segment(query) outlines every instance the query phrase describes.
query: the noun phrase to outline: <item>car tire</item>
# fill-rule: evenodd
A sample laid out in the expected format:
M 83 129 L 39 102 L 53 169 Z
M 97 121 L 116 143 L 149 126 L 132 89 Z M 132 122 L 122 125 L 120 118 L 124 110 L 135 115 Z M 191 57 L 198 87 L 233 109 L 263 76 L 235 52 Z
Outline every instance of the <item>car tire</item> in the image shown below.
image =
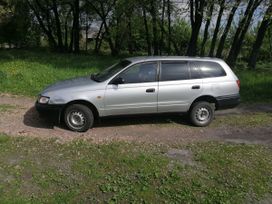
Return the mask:
M 87 107 L 87 106 L 80 104 L 74 104 L 67 107 L 64 113 L 64 120 L 66 125 L 70 130 L 78 132 L 85 132 L 91 128 L 93 126 L 94 122 L 94 115 L 90 108 Z
M 202 102 L 197 102 L 193 104 L 191 109 L 189 113 L 191 123 L 196 126 L 200 127 L 204 127 L 209 125 L 212 121 L 214 117 L 214 111 L 215 109 L 214 104 L 208 102 L 200 101 Z

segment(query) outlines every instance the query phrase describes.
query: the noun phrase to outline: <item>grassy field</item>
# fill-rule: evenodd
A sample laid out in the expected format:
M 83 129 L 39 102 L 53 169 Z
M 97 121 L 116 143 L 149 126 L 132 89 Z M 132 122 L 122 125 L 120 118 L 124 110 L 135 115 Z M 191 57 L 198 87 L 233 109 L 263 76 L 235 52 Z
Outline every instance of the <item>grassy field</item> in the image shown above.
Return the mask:
M 5 92 L 22 95 L 35 96 L 46 86 L 59 80 L 64 79 L 91 74 L 96 72 L 109 66 L 117 60 L 109 56 L 94 56 L 84 55 L 62 54 L 58 54 L 45 51 L 28 51 L 16 50 L 6 51 L 0 50 L 0 87 L 1 92 Z
M 7 203 L 89 203 L 103 202 L 110 203 L 152 203 L 156 202 L 173 203 L 230 203 L 253 202 L 265 198 L 272 193 L 272 149 L 268 147 L 255 145 L 236 145 L 211 142 L 198 144 L 192 144 L 178 148 L 191 152 L 192 158 L 190 162 L 184 163 L 180 160 L 172 159 L 166 156 L 167 148 L 162 146 L 153 146 L 123 143 L 115 143 L 100 145 L 91 144 L 86 141 L 77 141 L 70 143 L 61 144 L 56 140 L 44 140 L 16 138 L 0 135 L 0 203 Z
M 213 127 L 227 126 L 231 128 L 238 127 L 251 127 L 266 126 L 272 124 L 272 113 L 270 112 L 266 112 L 268 113 L 250 113 L 244 114 L 230 115 L 226 115 L 218 117 L 217 116 L 211 125 Z
M 69 54 L 58 54 L 39 50 L 35 51 L 19 50 L 0 50 L 0 92 L 4 92 L 22 95 L 35 96 L 45 87 L 50 84 L 59 80 L 90 74 L 104 69 L 120 59 L 107 56 L 75 55 Z M 258 69 L 255 71 L 251 71 L 236 69 L 235 71 L 241 80 L 241 90 L 242 100 L 245 102 L 272 102 L 272 64 L 260 64 Z
M 239 78 L 241 82 L 241 91 L 242 101 L 245 102 L 272 102 L 272 88 L 271 90 L 272 84 L 272 63 L 267 63 L 269 64 L 262 64 L 256 67 L 260 67 L 254 71 L 244 70 L 240 70 L 236 69 L 235 72 Z
M 187 154 L 172 157 L 167 156 L 170 147 L 161 145 L 151 145 L 135 143 L 125 143 L 93 144 L 89 141 L 79 140 L 63 144 L 57 139 L 45 140 L 20 137 L 11 137 L 0 133 L 0 203 L 255 203 L 261 199 L 268 204 L 272 197 L 272 146 L 236 144 L 213 142 L 194 143 L 186 145 L 178 145 L 174 146 Z M 35 96 L 46 86 L 59 80 L 85 75 L 100 71 L 120 59 L 107 56 L 76 55 L 68 54 L 58 54 L 39 50 L 35 51 L 19 50 L 0 50 L 0 93 L 9 93 L 30 96 Z M 272 102 L 272 64 L 260 64 L 255 72 L 236 68 L 235 70 L 241 81 L 241 93 L 243 102 Z M 226 127 L 256 127 L 269 125 L 272 121 L 272 113 L 249 113 L 240 115 L 223 116 L 217 117 L 211 127 L 219 127 L 222 123 Z M 0 113 L 10 111 L 15 107 L 9 104 L 1 104 Z

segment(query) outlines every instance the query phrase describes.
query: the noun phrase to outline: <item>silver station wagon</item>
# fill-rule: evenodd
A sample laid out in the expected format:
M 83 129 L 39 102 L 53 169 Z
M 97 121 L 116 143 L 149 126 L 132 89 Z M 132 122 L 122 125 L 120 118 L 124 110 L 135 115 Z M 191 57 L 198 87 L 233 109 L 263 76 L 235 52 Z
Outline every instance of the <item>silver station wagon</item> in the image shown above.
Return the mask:
M 92 127 L 96 118 L 108 116 L 140 114 L 169 113 L 187 113 L 193 125 L 198 126 L 208 126 L 213 119 L 215 110 L 221 109 L 232 108 L 239 104 L 240 98 L 239 92 L 240 86 L 240 82 L 228 65 L 222 59 L 208 58 L 174 57 L 136 57 L 122 60 L 118 63 L 106 69 L 100 73 L 89 76 L 62 81 L 48 87 L 41 92 L 36 103 L 36 109 L 41 114 L 45 113 L 55 117 L 59 122 L 63 119 L 68 128 L 74 131 L 82 132 L 87 130 Z

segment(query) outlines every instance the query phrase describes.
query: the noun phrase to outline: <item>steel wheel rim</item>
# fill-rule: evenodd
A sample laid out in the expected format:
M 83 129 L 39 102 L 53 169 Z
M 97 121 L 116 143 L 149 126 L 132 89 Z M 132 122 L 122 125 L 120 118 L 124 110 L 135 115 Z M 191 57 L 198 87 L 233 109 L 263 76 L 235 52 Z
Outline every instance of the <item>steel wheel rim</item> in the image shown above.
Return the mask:
M 198 121 L 203 123 L 204 122 L 208 121 L 210 117 L 210 112 L 206 107 L 202 107 L 198 109 L 197 108 L 196 114 L 196 118 Z
M 70 126 L 76 129 L 80 129 L 81 128 L 85 125 L 86 121 L 85 117 L 83 113 L 79 111 L 71 111 L 68 115 L 67 117 L 68 121 L 67 119 L 69 126 Z

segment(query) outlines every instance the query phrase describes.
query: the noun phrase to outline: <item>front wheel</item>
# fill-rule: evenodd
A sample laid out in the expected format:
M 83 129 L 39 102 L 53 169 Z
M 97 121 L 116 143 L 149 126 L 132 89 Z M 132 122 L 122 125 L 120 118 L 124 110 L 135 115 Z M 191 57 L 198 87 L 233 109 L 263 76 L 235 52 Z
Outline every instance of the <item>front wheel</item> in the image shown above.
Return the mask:
M 66 109 L 64 115 L 64 119 L 66 124 L 69 129 L 78 132 L 84 132 L 91 128 L 93 126 L 94 120 L 94 116 L 92 112 L 87 106 L 80 104 L 73 104 Z
M 190 119 L 193 125 L 201 127 L 208 126 L 212 121 L 214 117 L 214 104 L 213 104 L 206 102 L 198 102 L 194 104 L 193 105 L 189 114 L 190 114 Z

